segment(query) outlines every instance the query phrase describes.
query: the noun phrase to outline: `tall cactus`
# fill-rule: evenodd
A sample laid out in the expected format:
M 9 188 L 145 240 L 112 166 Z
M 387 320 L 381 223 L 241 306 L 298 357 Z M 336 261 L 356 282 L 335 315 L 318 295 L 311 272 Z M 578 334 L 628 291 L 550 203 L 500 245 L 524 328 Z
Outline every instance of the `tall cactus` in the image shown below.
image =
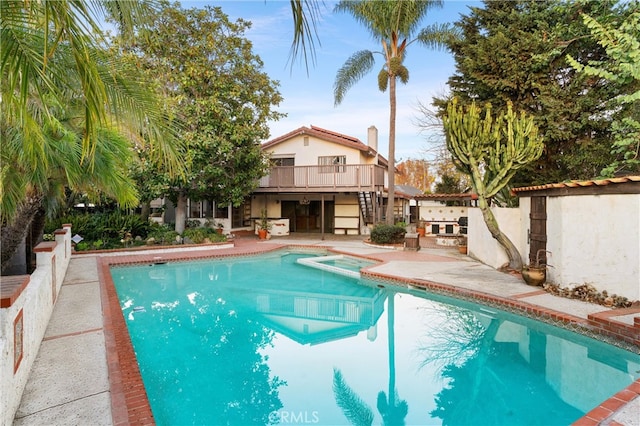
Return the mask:
M 510 101 L 507 105 L 507 111 L 494 118 L 490 104 L 486 104 L 484 113 L 474 102 L 466 108 L 458 104 L 458 100 L 454 98 L 448 105 L 443 121 L 447 147 L 457 168 L 470 176 L 473 188 L 478 196 L 478 203 L 488 229 L 492 235 L 504 248 L 509 258 L 509 269 L 522 270 L 522 259 L 515 245 L 502 233 L 490 208 L 489 200 L 507 185 L 518 169 L 540 157 L 545 146 L 531 117 L 522 112 L 516 114 Z

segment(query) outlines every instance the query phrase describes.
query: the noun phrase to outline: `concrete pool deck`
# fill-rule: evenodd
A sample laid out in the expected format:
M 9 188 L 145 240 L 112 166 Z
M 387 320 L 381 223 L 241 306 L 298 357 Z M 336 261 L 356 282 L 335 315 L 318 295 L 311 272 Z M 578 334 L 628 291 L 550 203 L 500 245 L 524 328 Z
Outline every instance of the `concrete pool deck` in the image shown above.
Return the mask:
M 342 253 L 377 259 L 383 262 L 367 270 L 378 278 L 392 277 L 410 284 L 441 290 L 466 298 L 494 302 L 507 308 L 529 309 L 553 322 L 586 324 L 590 318 L 627 328 L 637 341 L 640 334 L 640 308 L 613 310 L 602 306 L 553 296 L 539 288 L 526 285 L 519 277 L 500 272 L 458 253 L 456 248 L 435 247 L 430 239 L 420 239 L 420 251 L 403 251 L 365 245 L 362 236 L 352 237 L 327 235 L 324 241 L 318 234 L 275 238 L 260 242 L 253 236 L 238 238 L 227 248 L 212 249 L 208 247 L 164 249 L 116 256 L 112 253 L 73 255 L 40 350 L 30 373 L 14 425 L 89 425 L 152 424 L 152 419 L 144 416 L 131 416 L 131 411 L 148 405 L 142 384 L 125 371 L 111 369 L 118 359 L 115 355 L 112 319 L 108 309 L 108 299 L 101 268 L 109 263 L 128 263 L 147 262 L 159 258 L 166 260 L 235 255 L 261 252 L 292 245 L 330 249 Z M 636 380 L 576 422 L 577 425 L 640 425 L 640 380 Z M 135 385 L 124 386 L 130 378 Z M 127 362 L 120 356 L 120 363 Z

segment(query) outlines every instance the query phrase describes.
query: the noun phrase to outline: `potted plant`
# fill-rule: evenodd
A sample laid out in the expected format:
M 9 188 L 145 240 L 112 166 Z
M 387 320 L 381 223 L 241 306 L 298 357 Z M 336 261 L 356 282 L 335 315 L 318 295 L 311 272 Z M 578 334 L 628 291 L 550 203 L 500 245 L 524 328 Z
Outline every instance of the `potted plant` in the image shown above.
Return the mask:
M 223 234 L 224 226 L 223 222 L 216 222 L 217 231 L 219 234 Z
M 421 220 L 420 220 L 416 229 L 416 230 L 420 237 L 424 237 L 426 233 L 426 227 L 427 225 L 425 221 Z
M 268 231 L 271 229 L 272 225 L 268 219 L 267 212 L 266 208 L 261 210 L 261 215 L 260 219 L 258 223 L 258 234 L 260 239 L 266 239 L 267 237 Z
M 547 264 L 540 261 L 541 253 L 551 253 L 542 248 L 536 252 L 536 258 L 535 262 L 528 265 L 523 266 L 522 273 L 523 278 L 528 285 L 539 286 L 545 283 L 546 279 L 546 272 Z
M 467 236 L 463 234 L 458 234 L 457 237 L 458 245 L 458 249 L 461 254 L 467 254 Z

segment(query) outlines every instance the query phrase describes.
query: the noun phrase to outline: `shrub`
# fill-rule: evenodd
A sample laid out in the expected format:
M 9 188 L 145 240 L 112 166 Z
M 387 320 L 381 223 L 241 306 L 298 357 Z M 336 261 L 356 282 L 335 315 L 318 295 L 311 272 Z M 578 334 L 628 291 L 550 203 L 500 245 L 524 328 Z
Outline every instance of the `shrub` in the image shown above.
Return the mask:
M 72 224 L 72 233 L 81 235 L 86 241 L 112 240 L 119 242 L 129 233 L 134 239 L 137 235 L 145 239 L 151 228 L 151 224 L 145 221 L 138 215 L 128 215 L 118 211 L 113 212 L 99 213 L 73 213 L 62 217 L 47 221 L 45 228 L 45 233 L 52 233 L 57 229 L 61 228 L 62 224 L 67 223 Z
M 168 225 L 163 225 L 153 224 L 149 233 L 146 239 L 153 238 L 157 244 L 165 245 L 166 244 L 172 244 L 176 242 L 176 237 L 180 235 Z
M 200 227 L 196 228 L 186 228 L 182 236 L 189 239 L 194 243 L 198 244 L 203 243 L 207 239 L 212 242 L 217 242 L 226 241 L 226 237 L 218 233 L 215 229 L 207 227 Z
M 198 227 L 200 228 L 186 228 L 182 235 L 186 239 L 188 239 L 197 244 L 203 243 L 205 239 L 209 237 L 209 230 L 214 231 L 210 228 Z
M 371 241 L 375 243 L 382 244 L 395 244 L 402 243 L 406 232 L 405 227 L 396 225 L 378 224 L 372 229 L 371 236 Z
M 199 220 L 195 219 L 187 219 L 185 223 L 185 228 L 189 229 L 190 228 L 197 228 L 202 227 L 202 223 Z
M 90 248 L 89 244 L 83 241 L 81 242 L 79 242 L 75 247 L 76 251 L 85 251 L 90 249 Z

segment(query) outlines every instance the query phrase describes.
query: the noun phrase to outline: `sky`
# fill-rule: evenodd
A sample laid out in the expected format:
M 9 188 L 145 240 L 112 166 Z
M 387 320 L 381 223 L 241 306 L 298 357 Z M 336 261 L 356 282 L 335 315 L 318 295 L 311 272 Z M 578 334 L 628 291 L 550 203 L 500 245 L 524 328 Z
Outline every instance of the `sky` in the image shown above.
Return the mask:
M 293 24 L 289 0 L 264 0 L 244 1 L 240 0 L 206 1 L 181 1 L 183 8 L 201 7 L 205 5 L 219 6 L 233 20 L 240 18 L 252 22 L 252 28 L 244 34 L 253 44 L 254 51 L 264 62 L 263 71 L 280 84 L 279 90 L 285 100 L 276 109 L 288 115 L 278 121 L 268 123 L 272 139 L 303 126 L 313 125 L 355 137 L 366 143 L 368 126 L 375 125 L 378 130 L 378 150 L 384 157 L 388 156 L 389 118 L 389 93 L 380 92 L 377 85 L 377 75 L 383 64 L 381 55 L 376 55 L 375 67 L 348 91 L 341 105 L 334 106 L 333 87 L 337 71 L 352 54 L 360 50 L 380 51 L 380 43 L 372 38 L 368 32 L 348 14 L 332 12 L 336 2 L 326 0 L 320 7 L 321 15 L 317 27 L 320 45 L 316 45 L 316 63 L 309 66 L 308 73 L 302 60 L 295 61 L 291 68 L 290 53 Z M 427 139 L 433 139 L 416 124 L 420 118 L 419 105 L 431 106 L 432 98 L 447 93 L 447 80 L 455 71 L 453 57 L 449 52 L 429 49 L 416 43 L 409 47 L 405 63 L 410 72 L 407 85 L 397 84 L 396 163 L 411 158 L 428 158 L 427 148 L 434 146 Z M 430 10 L 420 28 L 435 23 L 456 22 L 462 14 L 468 14 L 470 6 L 480 3 L 460 0 L 445 0 L 442 8 Z

